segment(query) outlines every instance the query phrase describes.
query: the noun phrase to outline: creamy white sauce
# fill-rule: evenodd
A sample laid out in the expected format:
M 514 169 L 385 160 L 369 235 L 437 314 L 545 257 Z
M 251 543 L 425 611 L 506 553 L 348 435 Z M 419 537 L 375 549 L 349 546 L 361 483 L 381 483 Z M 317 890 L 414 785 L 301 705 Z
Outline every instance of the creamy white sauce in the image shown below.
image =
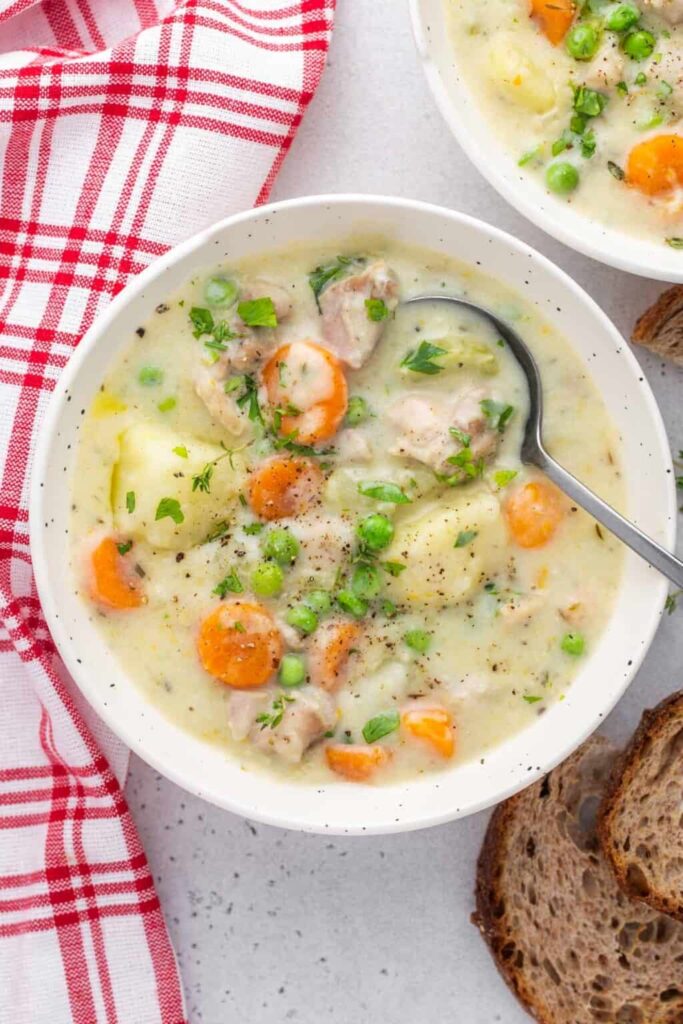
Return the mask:
M 493 332 L 470 314 L 434 304 L 397 310 L 370 359 L 360 370 L 346 370 L 349 395 L 365 397 L 373 415 L 358 427 L 346 428 L 329 443 L 337 450 L 322 457 L 325 480 L 322 502 L 298 518 L 273 524 L 290 527 L 302 547 L 294 566 L 285 570 L 281 596 L 262 599 L 280 625 L 286 650 L 306 652 L 308 641 L 285 621 L 288 609 L 313 587 L 334 591 L 357 550 L 356 523 L 371 512 L 387 513 L 395 525 L 395 541 L 377 559 L 400 561 L 408 567 L 396 578 L 382 571 L 382 592 L 362 621 L 344 685 L 336 695 L 335 742 L 347 736 L 361 744 L 363 725 L 376 714 L 437 702 L 454 717 L 457 762 L 479 757 L 562 698 L 582 661 L 560 648 L 566 631 L 580 631 L 589 654 L 608 620 L 621 569 L 621 546 L 581 511 L 569 507 L 553 539 L 544 548 L 524 549 L 511 542 L 501 508 L 510 491 L 540 476 L 519 463 L 519 449 L 528 398 L 519 368 Z M 232 735 L 228 722 L 229 687 L 208 675 L 199 661 L 196 644 L 200 623 L 220 602 L 213 589 L 229 573 L 236 572 L 249 600 L 252 568 L 263 560 L 261 534 L 244 533 L 256 517 L 237 497 L 248 492 L 248 471 L 273 454 L 267 441 L 232 437 L 201 402 L 192 383 L 199 362 L 212 355 L 192 332 L 188 310 L 206 304 L 203 293 L 206 277 L 216 274 L 280 284 L 291 298 L 292 313 L 277 329 L 276 345 L 308 338 L 322 344 L 319 314 L 306 276 L 339 252 L 383 257 L 398 277 L 402 297 L 441 290 L 471 296 L 515 323 L 540 363 L 547 400 L 545 432 L 549 449 L 574 473 L 618 508 L 623 504 L 618 441 L 601 399 L 569 345 L 520 297 L 460 262 L 373 238 L 352 238 L 323 247 L 297 246 L 234 266 L 206 268 L 148 318 L 110 370 L 84 422 L 74 479 L 71 537 L 74 580 L 107 642 L 148 698 L 186 730 L 225 749 L 247 769 L 272 771 L 309 782 L 333 778 L 324 756 L 325 737 L 295 765 Z M 478 478 L 462 486 L 446 487 L 426 464 L 396 452 L 399 427 L 388 411 L 411 396 L 424 396 L 436 408 L 464 391 L 476 412 L 482 395 L 515 407 L 497 451 Z M 134 542 L 125 558 L 141 570 L 146 604 L 126 611 L 105 610 L 90 600 L 86 566 L 94 534 Z M 374 777 L 380 783 L 450 765 L 427 745 L 398 730 L 378 742 L 393 751 L 393 760 Z M 445 337 L 455 349 L 477 343 L 475 366 L 454 363 L 432 376 L 402 370 L 401 360 L 424 339 L 436 344 Z M 390 481 L 401 487 L 411 503 L 396 506 L 358 493 L 362 481 Z M 190 481 L 222 445 L 242 450 L 215 463 L 209 493 L 190 489 Z M 179 495 L 185 521 L 154 520 L 154 509 L 171 488 Z M 404 635 L 415 628 L 429 633 L 430 649 L 421 655 L 406 645 Z M 138 378 L 142 367 L 159 367 L 163 379 L 144 386 Z M 151 431 L 164 455 L 145 456 L 143 437 Z M 280 693 L 275 676 L 264 692 L 266 711 Z M 497 486 L 493 475 L 503 469 L 518 474 L 505 488 Z M 128 512 L 124 501 L 135 479 L 136 510 Z M 218 540 L 201 543 L 216 528 L 226 530 Z M 470 532 L 477 535 L 456 549 L 455 539 Z M 387 618 L 385 600 L 394 601 L 398 613 Z M 236 735 L 244 737 L 244 722 L 235 722 Z M 127 463 L 142 459 L 139 473 Z

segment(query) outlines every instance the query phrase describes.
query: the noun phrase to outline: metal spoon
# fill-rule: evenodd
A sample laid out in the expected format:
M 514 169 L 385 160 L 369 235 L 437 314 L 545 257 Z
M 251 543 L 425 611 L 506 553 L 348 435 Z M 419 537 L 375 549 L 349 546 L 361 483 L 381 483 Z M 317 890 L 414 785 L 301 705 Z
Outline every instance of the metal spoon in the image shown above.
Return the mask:
M 542 437 L 543 399 L 542 384 L 538 366 L 531 352 L 524 341 L 509 325 L 485 308 L 461 298 L 439 294 L 420 296 L 405 301 L 405 306 L 421 302 L 446 302 L 469 310 L 489 321 L 508 345 L 522 369 L 527 381 L 529 394 L 529 409 L 521 451 L 521 462 L 536 466 L 567 495 L 635 552 L 679 587 L 683 589 L 683 562 L 645 534 L 589 489 L 553 459 L 544 448 Z

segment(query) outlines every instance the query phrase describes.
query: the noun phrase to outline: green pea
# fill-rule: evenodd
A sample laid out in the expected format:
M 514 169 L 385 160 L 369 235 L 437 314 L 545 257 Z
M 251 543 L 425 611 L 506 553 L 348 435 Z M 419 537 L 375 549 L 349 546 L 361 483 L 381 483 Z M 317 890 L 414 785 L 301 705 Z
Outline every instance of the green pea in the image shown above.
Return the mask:
M 546 184 L 549 190 L 558 194 L 567 194 L 573 191 L 579 185 L 579 175 L 578 171 L 574 165 L 568 162 L 557 162 L 549 166 L 546 172 Z
M 138 376 L 139 383 L 145 386 L 154 386 L 162 382 L 164 377 L 163 370 L 154 366 L 145 366 L 140 369 Z
M 341 609 L 356 618 L 361 618 L 367 613 L 368 607 L 367 602 L 357 595 L 350 589 L 344 588 L 337 593 L 336 598 L 338 604 Z
M 302 684 L 306 677 L 306 671 L 303 659 L 297 654 L 288 653 L 283 656 L 280 664 L 279 675 L 279 682 L 284 687 L 296 687 Z
M 370 407 L 364 398 L 360 396 L 351 396 L 348 403 L 346 418 L 346 422 L 351 426 L 356 426 L 362 423 L 371 416 Z
M 394 527 L 386 515 L 375 513 L 362 520 L 357 526 L 356 530 L 357 534 L 366 547 L 373 551 L 378 551 L 387 547 L 392 541 L 394 534 Z
M 608 30 L 619 32 L 623 32 L 633 27 L 638 21 L 640 17 L 640 11 L 636 8 L 629 4 L 620 4 L 607 15 L 605 23 Z
M 315 612 L 304 604 L 299 604 L 290 609 L 287 613 L 286 618 L 287 623 L 301 632 L 307 634 L 314 632 L 318 625 L 318 617 Z
M 309 591 L 303 598 L 303 603 L 311 609 L 317 614 L 321 616 L 327 614 L 330 610 L 332 606 L 332 600 L 330 595 L 327 591 L 320 589 Z
M 581 61 L 591 60 L 596 54 L 600 44 L 600 34 L 592 24 L 580 22 L 572 27 L 567 34 L 565 42 L 567 52 L 575 59 Z
M 251 577 L 251 583 L 253 591 L 258 595 L 264 597 L 273 597 L 280 593 L 282 588 L 284 575 L 281 567 L 277 562 L 271 561 L 261 563 L 255 567 Z
M 237 298 L 238 294 L 238 289 L 236 283 L 232 280 L 219 277 L 210 277 L 206 283 L 205 288 L 205 297 L 208 304 L 215 307 L 227 307 L 233 305 Z
M 285 528 L 277 528 L 270 531 L 263 539 L 261 546 L 264 556 L 284 566 L 293 564 L 300 550 L 299 541 Z
M 649 31 L 643 30 L 638 30 L 628 35 L 624 41 L 623 47 L 626 54 L 634 60 L 641 61 L 649 57 L 652 53 L 655 47 L 656 43 L 655 37 Z
M 564 652 L 573 656 L 577 657 L 583 654 L 585 650 L 585 639 L 581 633 L 565 633 L 561 642 L 561 648 Z
M 380 574 L 376 567 L 361 562 L 354 570 L 351 581 L 351 589 L 356 596 L 364 600 L 371 600 L 378 596 L 381 589 L 381 581 Z

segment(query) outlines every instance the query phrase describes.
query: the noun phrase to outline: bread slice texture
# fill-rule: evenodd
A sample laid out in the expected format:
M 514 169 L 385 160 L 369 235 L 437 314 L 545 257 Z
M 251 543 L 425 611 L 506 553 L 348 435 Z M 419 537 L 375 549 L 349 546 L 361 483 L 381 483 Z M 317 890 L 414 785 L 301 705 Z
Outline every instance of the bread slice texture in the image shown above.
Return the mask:
M 479 859 L 474 920 L 483 935 L 505 980 L 526 1008 L 542 1024 L 683 1024 L 683 925 L 629 899 L 619 887 L 600 849 L 595 829 L 595 817 L 617 755 L 607 740 L 595 736 L 550 775 L 502 804 L 493 812 Z
M 683 690 L 664 700 L 655 709 L 646 711 L 632 740 L 615 764 L 598 819 L 598 833 L 603 852 L 610 863 L 620 886 L 631 898 L 642 901 L 655 909 L 683 921 Z
M 646 310 L 635 324 L 632 335 L 632 341 L 645 347 L 657 354 L 678 364 L 683 366 L 683 286 L 675 285 L 662 293 L 653 305 Z

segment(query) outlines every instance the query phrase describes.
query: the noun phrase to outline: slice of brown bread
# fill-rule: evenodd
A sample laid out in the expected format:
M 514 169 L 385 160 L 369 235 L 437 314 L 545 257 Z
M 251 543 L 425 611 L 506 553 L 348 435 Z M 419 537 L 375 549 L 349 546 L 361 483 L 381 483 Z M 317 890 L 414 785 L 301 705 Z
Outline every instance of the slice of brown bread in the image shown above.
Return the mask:
M 645 347 L 656 353 L 677 363 L 683 365 L 683 286 L 675 285 L 662 293 L 653 305 L 646 310 L 635 324 L 632 335 L 632 341 Z
M 683 921 L 683 690 L 664 700 L 655 709 L 646 711 L 632 740 L 615 764 L 598 819 L 598 833 L 603 852 L 611 864 L 621 888 L 630 896 Z
M 479 859 L 474 920 L 488 944 L 500 970 L 517 997 L 542 1024 L 683 1024 L 683 925 L 629 899 L 618 886 L 600 850 L 595 831 L 595 816 L 616 755 L 610 743 L 596 736 L 547 777 L 499 806 L 493 813 Z

